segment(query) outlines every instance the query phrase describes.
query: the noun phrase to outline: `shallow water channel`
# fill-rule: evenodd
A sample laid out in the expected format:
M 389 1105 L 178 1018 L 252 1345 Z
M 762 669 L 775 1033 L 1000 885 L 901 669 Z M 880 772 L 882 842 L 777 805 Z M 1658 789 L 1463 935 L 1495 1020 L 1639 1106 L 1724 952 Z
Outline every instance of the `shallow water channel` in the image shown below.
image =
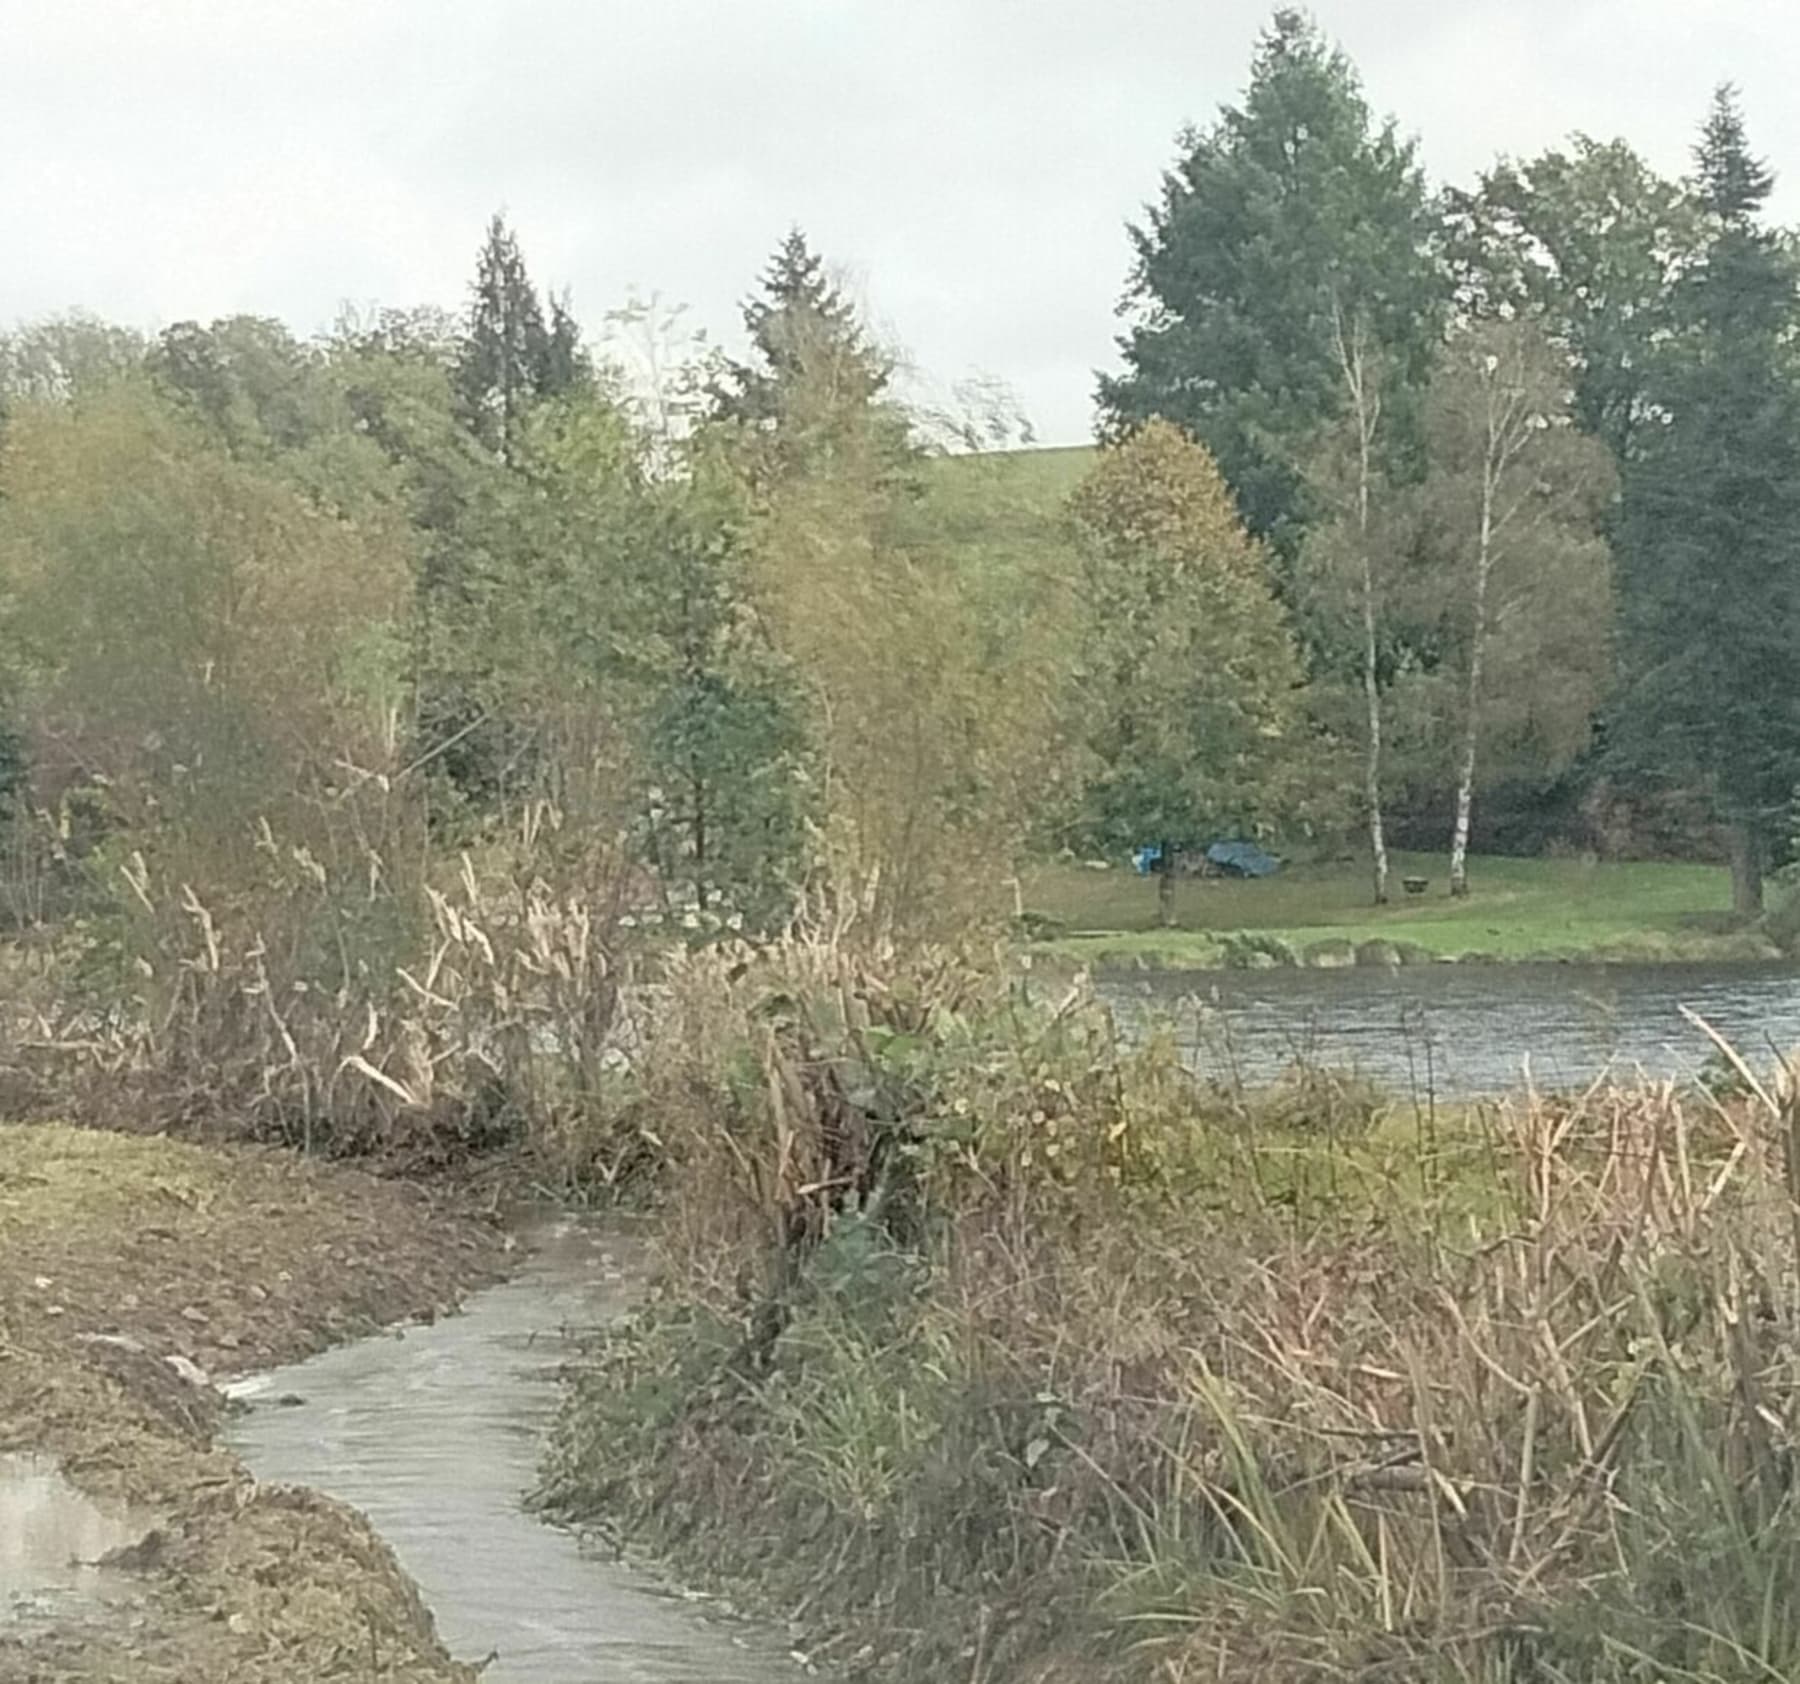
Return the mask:
M 92 1499 L 70 1484 L 50 1459 L 31 1454 L 0 1454 L 0 1623 L 83 1617 L 95 1604 L 125 1592 L 117 1573 L 99 1563 L 109 1552 L 128 1546 L 144 1533 L 150 1518 L 124 1505 Z
M 522 1506 L 556 1399 L 555 1367 L 570 1354 L 568 1336 L 618 1316 L 636 1300 L 645 1273 L 642 1243 L 616 1226 L 563 1218 L 524 1227 L 525 1262 L 510 1282 L 472 1297 L 461 1314 L 344 1346 L 257 1378 L 248 1413 L 229 1423 L 227 1439 L 260 1480 L 306 1484 L 362 1509 L 420 1586 L 447 1648 L 464 1660 L 496 1656 L 482 1677 L 491 1684 L 789 1684 L 803 1675 L 775 1641 L 737 1627 L 526 1513 Z
M 1791 965 L 1429 965 L 1413 967 L 1243 972 L 1110 973 L 1096 980 L 1126 1033 L 1141 1034 L 1159 1018 L 1172 1023 L 1186 1059 L 1207 1074 L 1252 1085 L 1268 1082 L 1296 1060 L 1360 1070 L 1396 1093 L 1456 1098 L 1502 1093 L 1529 1079 L 1544 1089 L 1582 1084 L 1607 1070 L 1660 1077 L 1695 1074 L 1713 1051 L 1712 1043 L 1681 1014 L 1684 1004 L 1702 1016 L 1760 1070 L 1800 1044 L 1800 971 Z

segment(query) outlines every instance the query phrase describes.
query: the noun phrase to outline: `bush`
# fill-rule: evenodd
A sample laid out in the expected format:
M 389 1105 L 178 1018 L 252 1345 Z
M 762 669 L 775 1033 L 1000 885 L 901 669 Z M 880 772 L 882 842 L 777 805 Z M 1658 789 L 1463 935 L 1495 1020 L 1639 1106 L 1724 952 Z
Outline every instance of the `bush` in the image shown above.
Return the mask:
M 1762 925 L 1763 933 L 1788 955 L 1800 954 L 1800 887 L 1782 885 L 1779 890 L 1775 903 L 1764 917 Z

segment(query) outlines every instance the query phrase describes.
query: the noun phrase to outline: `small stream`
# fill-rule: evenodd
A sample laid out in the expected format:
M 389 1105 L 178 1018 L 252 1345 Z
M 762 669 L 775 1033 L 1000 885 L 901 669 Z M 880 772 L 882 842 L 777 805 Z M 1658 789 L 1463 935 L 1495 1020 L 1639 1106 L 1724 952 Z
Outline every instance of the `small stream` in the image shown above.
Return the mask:
M 249 1412 L 231 1421 L 226 1439 L 260 1479 L 312 1485 L 363 1510 L 420 1586 L 447 1647 L 466 1660 L 494 1656 L 483 1677 L 497 1684 L 790 1684 L 802 1675 L 777 1639 L 724 1620 L 525 1512 L 569 1337 L 628 1311 L 643 1287 L 644 1244 L 627 1229 L 565 1218 L 526 1229 L 527 1259 L 512 1281 L 473 1297 L 460 1315 L 340 1347 L 256 1379 Z M 1696 1070 L 1710 1047 L 1679 1011 L 1687 1003 L 1764 1063 L 1770 1045 L 1800 1045 L 1800 977 L 1791 969 L 1732 967 L 1430 967 L 1384 971 L 1166 974 L 1101 978 L 1100 990 L 1129 1034 L 1164 1016 L 1176 1022 L 1187 1058 L 1221 1076 L 1267 1081 L 1296 1057 L 1359 1068 L 1395 1087 L 1446 1095 L 1492 1093 L 1515 1085 L 1526 1071 L 1545 1086 L 1585 1081 L 1610 1066 L 1668 1075 Z
M 465 1660 L 496 1656 L 482 1676 L 493 1684 L 792 1684 L 803 1675 L 775 1639 L 737 1627 L 526 1513 L 521 1498 L 535 1479 L 542 1438 L 557 1399 L 555 1368 L 569 1353 L 568 1337 L 629 1310 L 641 1290 L 645 1267 L 643 1243 L 618 1227 L 568 1218 L 525 1229 L 526 1261 L 510 1282 L 472 1297 L 461 1314 L 339 1347 L 256 1379 L 249 1412 L 228 1423 L 227 1440 L 259 1479 L 313 1486 L 364 1511 L 420 1586 L 446 1647 Z

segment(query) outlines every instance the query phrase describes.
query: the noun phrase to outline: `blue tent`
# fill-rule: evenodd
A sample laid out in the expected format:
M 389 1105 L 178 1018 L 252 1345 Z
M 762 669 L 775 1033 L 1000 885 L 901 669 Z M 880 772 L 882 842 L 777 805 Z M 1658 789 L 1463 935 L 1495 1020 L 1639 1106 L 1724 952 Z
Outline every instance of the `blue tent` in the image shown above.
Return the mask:
M 1251 841 L 1222 841 L 1213 842 L 1206 850 L 1206 860 L 1223 874 L 1260 879 L 1275 874 L 1279 869 L 1281 861 Z

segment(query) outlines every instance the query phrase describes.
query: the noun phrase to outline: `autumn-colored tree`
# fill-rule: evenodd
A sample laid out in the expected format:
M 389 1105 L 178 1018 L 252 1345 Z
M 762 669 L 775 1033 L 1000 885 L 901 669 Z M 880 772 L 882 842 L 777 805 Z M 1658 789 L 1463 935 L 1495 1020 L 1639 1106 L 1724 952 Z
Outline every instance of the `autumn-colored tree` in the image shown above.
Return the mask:
M 1116 848 L 1149 841 L 1162 844 L 1161 905 L 1165 923 L 1173 916 L 1173 874 L 1181 851 L 1219 831 L 1263 831 L 1291 810 L 1300 733 L 1300 663 L 1286 618 L 1275 597 L 1266 551 L 1246 534 L 1229 490 L 1210 454 L 1167 422 L 1152 422 L 1103 455 L 1071 500 L 1090 626 L 1082 661 L 1084 715 L 1093 765 L 1084 802 L 1085 825 L 1093 842 Z
M 852 870 L 878 880 L 877 913 L 895 927 L 957 929 L 993 901 L 993 886 L 1043 813 L 1053 783 L 1068 664 L 1066 547 L 1052 531 L 1020 553 L 1003 521 L 995 538 L 994 511 L 1019 500 L 1002 461 L 933 463 L 911 442 L 901 413 L 859 383 L 845 383 L 835 362 L 803 363 L 785 372 L 780 413 L 743 440 L 747 476 L 757 495 L 753 596 L 811 722 L 827 844 Z

